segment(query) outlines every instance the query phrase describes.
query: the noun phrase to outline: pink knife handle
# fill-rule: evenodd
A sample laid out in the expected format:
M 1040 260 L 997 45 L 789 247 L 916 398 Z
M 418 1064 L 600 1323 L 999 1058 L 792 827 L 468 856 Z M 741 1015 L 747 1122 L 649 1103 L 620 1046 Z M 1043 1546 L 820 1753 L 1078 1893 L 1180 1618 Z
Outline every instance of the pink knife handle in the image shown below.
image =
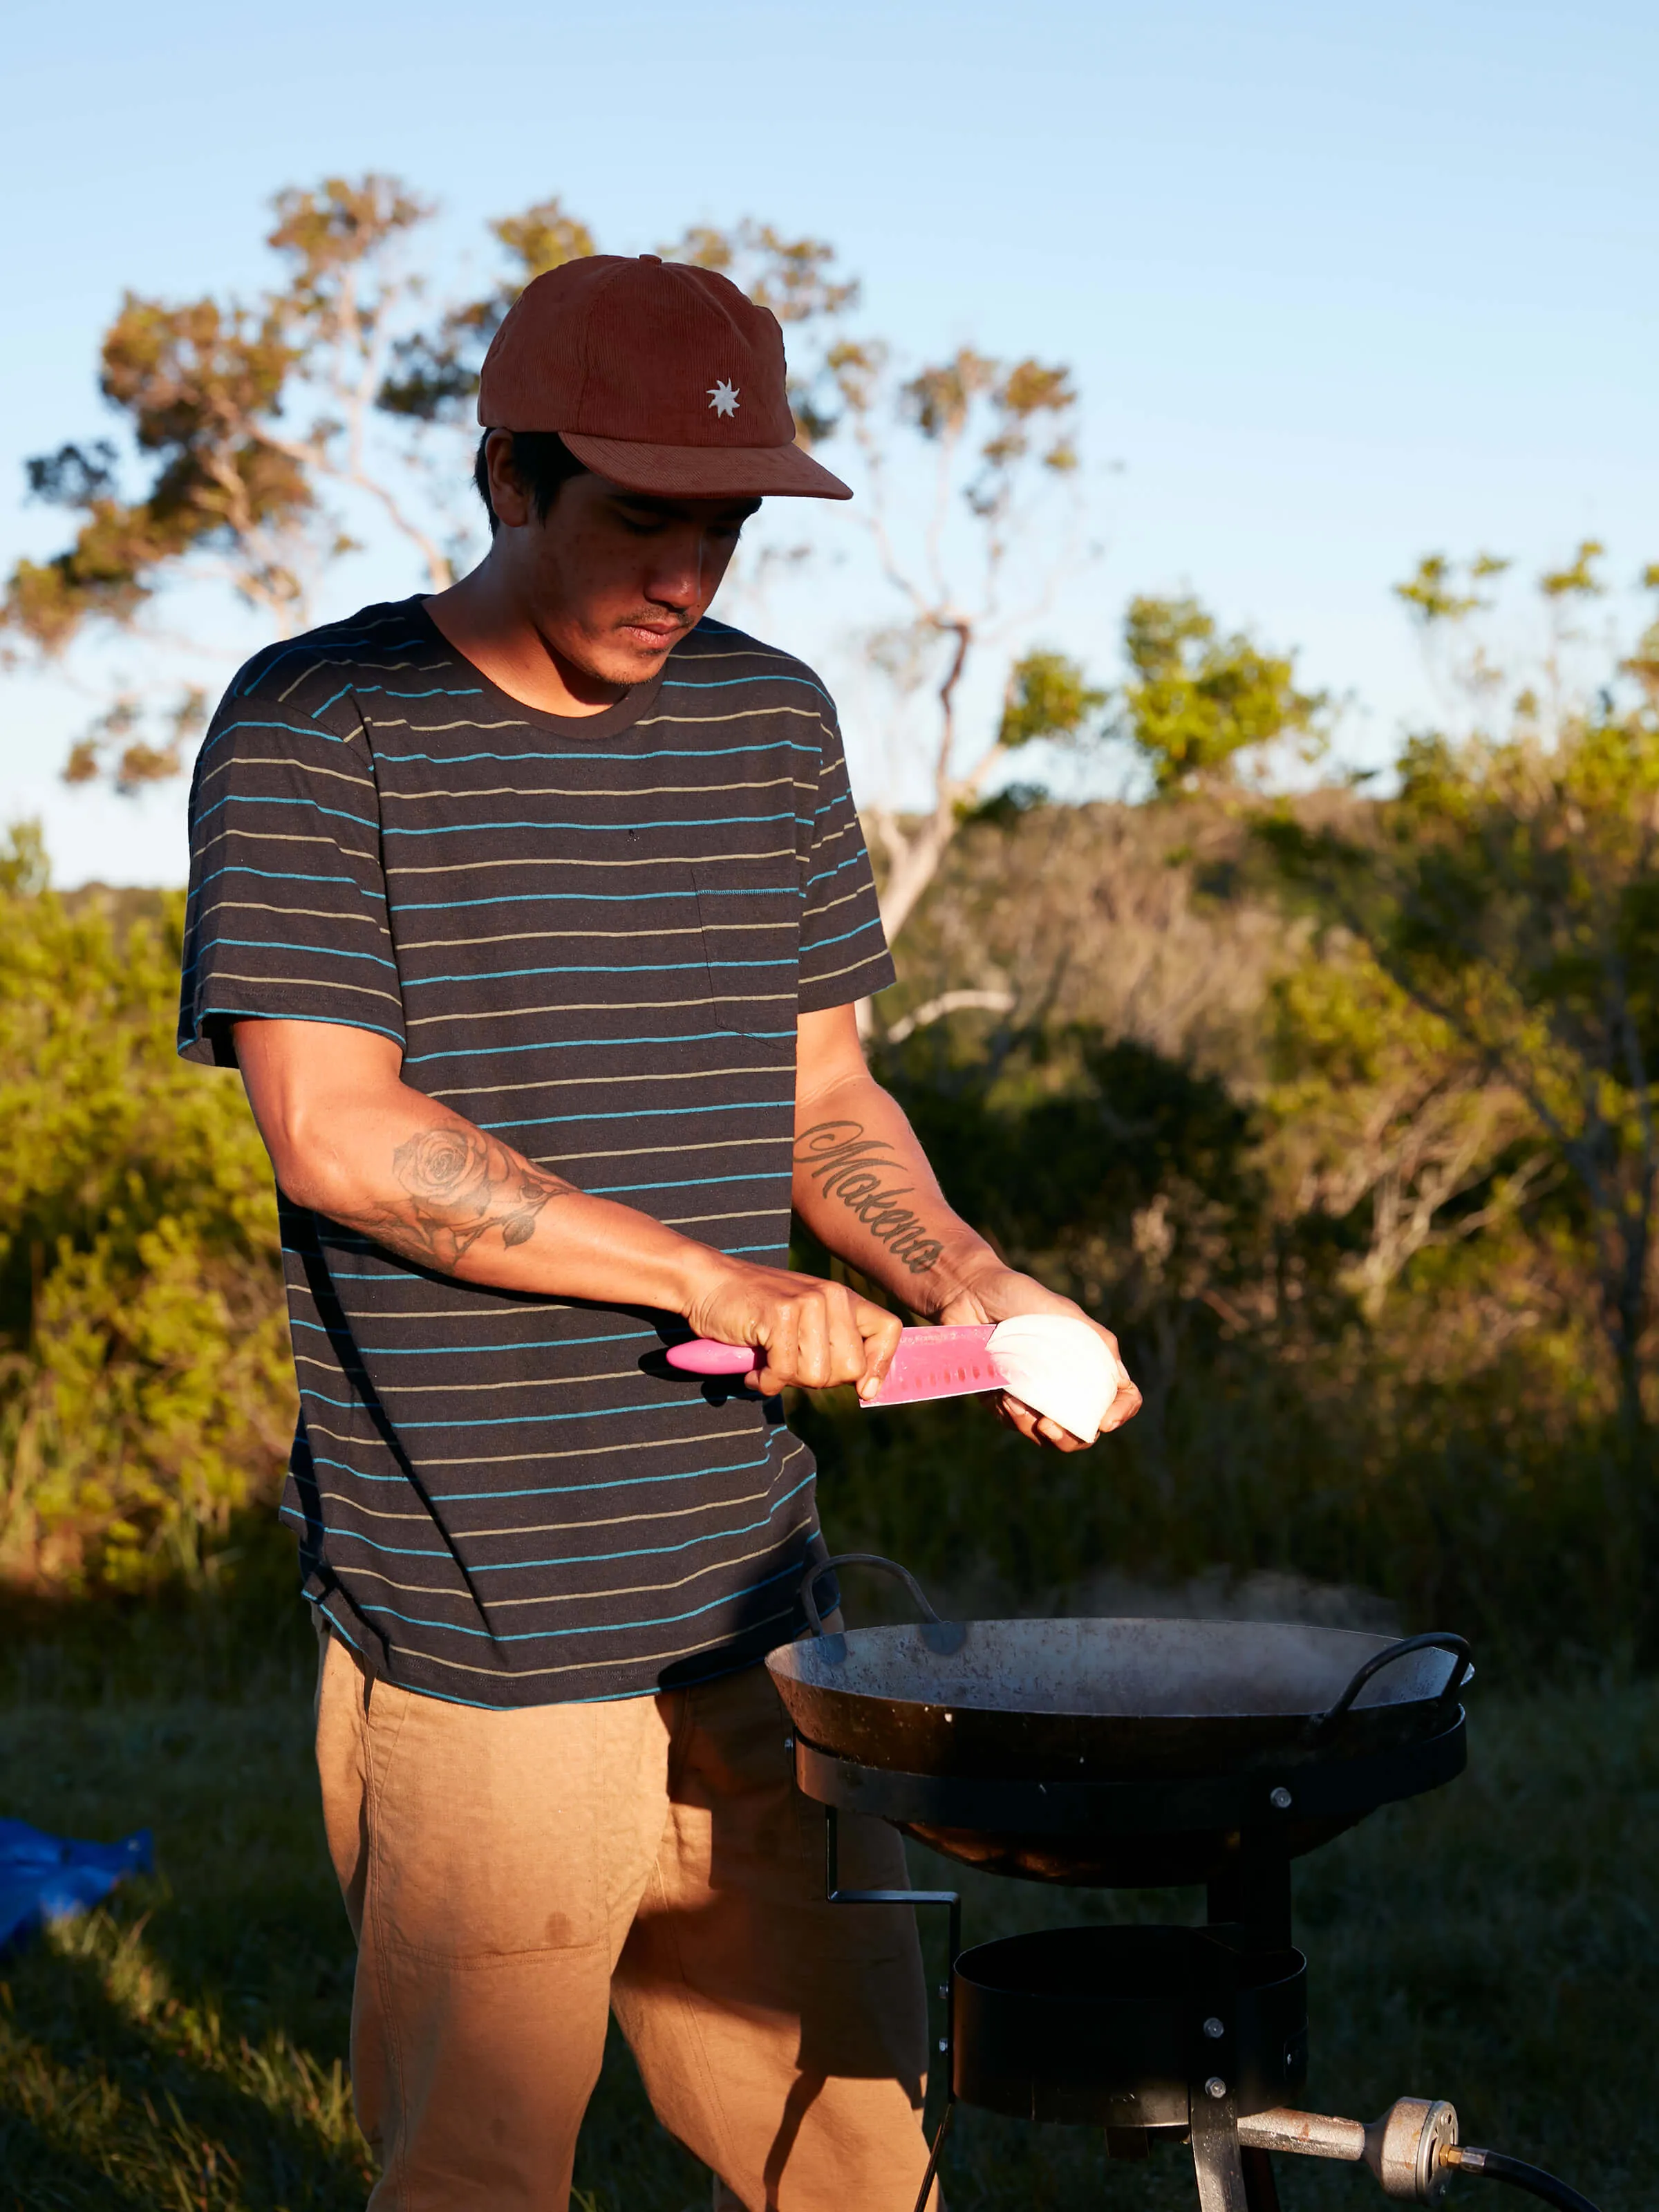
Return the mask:
M 665 1357 L 669 1364 L 680 1370 L 697 1375 L 715 1376 L 748 1374 L 757 1370 L 762 1357 L 756 1348 L 731 1345 L 712 1340 L 696 1339 L 668 1347 Z

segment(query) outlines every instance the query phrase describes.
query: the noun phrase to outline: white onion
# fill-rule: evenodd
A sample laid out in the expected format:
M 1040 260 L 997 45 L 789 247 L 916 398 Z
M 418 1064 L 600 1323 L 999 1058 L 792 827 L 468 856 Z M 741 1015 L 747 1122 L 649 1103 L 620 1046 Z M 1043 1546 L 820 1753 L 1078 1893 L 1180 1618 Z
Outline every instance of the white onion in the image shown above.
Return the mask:
M 998 1324 L 988 1340 L 988 1352 L 1008 1392 L 1036 1412 L 1047 1415 L 1084 1442 L 1093 1442 L 1117 1392 L 1121 1370 L 1108 1346 L 1091 1325 L 1073 1316 L 1038 1314 L 1014 1317 Z

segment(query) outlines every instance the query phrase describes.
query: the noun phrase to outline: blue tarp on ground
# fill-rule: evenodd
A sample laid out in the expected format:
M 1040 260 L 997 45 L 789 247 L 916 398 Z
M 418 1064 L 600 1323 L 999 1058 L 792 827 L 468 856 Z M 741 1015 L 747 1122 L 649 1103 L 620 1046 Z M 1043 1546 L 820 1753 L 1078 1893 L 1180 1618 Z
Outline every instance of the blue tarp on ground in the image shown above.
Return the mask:
M 101 1844 L 51 1835 L 18 1820 L 0 1819 L 0 1953 L 27 1940 L 46 1922 L 78 1914 L 103 1899 L 125 1875 L 153 1871 L 152 1837 L 149 1830 L 138 1831 L 112 1844 Z

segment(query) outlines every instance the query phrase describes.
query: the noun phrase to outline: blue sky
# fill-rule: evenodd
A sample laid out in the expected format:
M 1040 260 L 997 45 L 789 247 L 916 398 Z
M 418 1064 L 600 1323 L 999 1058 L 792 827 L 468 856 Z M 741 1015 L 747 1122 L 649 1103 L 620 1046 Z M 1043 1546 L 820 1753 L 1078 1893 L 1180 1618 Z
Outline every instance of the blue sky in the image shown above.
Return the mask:
M 1620 0 L 1311 6 L 1266 0 L 921 4 L 491 7 L 475 15 L 420 0 L 302 0 L 270 12 L 159 0 L 143 10 L 10 0 L 5 22 L 1 245 L 10 341 L 0 352 L 0 556 L 52 550 L 61 526 L 21 500 L 22 457 L 102 426 L 92 374 L 97 337 L 125 285 L 173 296 L 262 282 L 264 203 L 276 187 L 332 170 L 395 169 L 443 204 L 446 244 L 459 251 L 486 219 L 556 191 L 616 249 L 647 248 L 690 221 L 752 215 L 832 239 L 864 281 L 867 322 L 917 356 L 970 342 L 1072 362 L 1083 391 L 1104 557 L 1061 597 L 1054 639 L 1109 674 L 1122 603 L 1133 591 L 1192 585 L 1225 616 L 1299 652 L 1310 678 L 1356 697 L 1342 741 L 1353 757 L 1382 761 L 1425 698 L 1411 640 L 1387 590 L 1424 550 L 1493 547 L 1535 568 L 1597 535 L 1621 578 L 1659 556 L 1658 137 L 1659 9 Z M 61 791 L 54 770 L 88 705 L 58 682 L 0 679 L 0 815 L 44 814 L 60 879 L 175 880 L 184 869 L 176 793 L 131 806 Z M 779 610 L 780 641 L 834 659 L 833 627 L 854 618 L 847 578 Z M 380 549 L 341 586 L 356 600 L 414 587 L 399 556 Z

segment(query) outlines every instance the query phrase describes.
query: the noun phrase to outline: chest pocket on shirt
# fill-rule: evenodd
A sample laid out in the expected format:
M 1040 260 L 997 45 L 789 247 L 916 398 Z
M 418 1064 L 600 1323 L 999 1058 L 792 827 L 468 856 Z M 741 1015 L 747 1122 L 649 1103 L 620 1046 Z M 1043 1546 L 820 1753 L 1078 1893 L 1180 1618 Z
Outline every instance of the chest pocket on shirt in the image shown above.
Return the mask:
M 793 1052 L 797 1003 L 800 900 L 793 867 L 784 861 L 721 860 L 695 863 L 693 870 L 711 993 L 720 1022 L 736 1033 L 776 1048 L 780 1057 Z

